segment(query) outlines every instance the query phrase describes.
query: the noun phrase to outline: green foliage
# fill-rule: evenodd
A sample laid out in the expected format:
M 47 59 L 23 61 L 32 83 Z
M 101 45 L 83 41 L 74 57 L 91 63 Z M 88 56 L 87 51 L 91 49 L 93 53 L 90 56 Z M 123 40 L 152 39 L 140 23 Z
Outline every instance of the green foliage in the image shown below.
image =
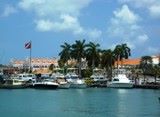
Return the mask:
M 82 40 L 76 40 L 74 44 L 72 46 L 71 54 L 72 58 L 76 59 L 78 62 L 81 62 L 81 59 L 84 58 L 85 58 L 86 52 L 85 50 L 86 48 L 85 40 L 80 41 Z
M 117 61 L 117 69 L 118 67 L 118 63 L 120 60 L 122 64 L 123 60 L 124 59 L 128 59 L 129 56 L 131 56 L 131 51 L 129 47 L 128 48 L 127 44 L 120 44 L 122 45 L 117 45 L 114 50 L 114 55 Z
M 58 54 L 60 55 L 60 59 L 58 62 L 60 67 L 62 67 L 66 65 L 68 66 L 68 60 L 73 59 L 77 60 L 77 64 L 80 77 L 81 75 L 81 68 L 82 58 L 86 58 L 87 63 L 89 68 L 92 68 L 91 72 L 95 67 L 97 67 L 101 66 L 103 68 L 107 70 L 107 71 L 112 73 L 112 66 L 114 66 L 114 62 L 117 60 L 123 60 L 123 58 L 126 59 L 131 55 L 130 52 L 130 48 L 125 44 L 117 45 L 113 52 L 111 49 L 105 50 L 100 50 L 100 45 L 95 43 L 91 42 L 88 44 L 85 43 L 85 40 L 76 40 L 75 43 L 70 45 L 71 44 L 64 43 L 64 45 L 61 45 L 62 51 Z M 90 71 L 86 70 L 88 71 L 82 71 L 82 77 L 86 77 L 90 76 Z M 109 73 L 110 77 L 111 76 L 113 75 Z
M 82 78 L 89 78 L 92 74 L 92 69 L 86 69 L 82 70 Z
M 60 58 L 60 65 L 67 63 L 67 62 L 71 57 L 71 45 L 67 43 L 64 43 L 64 45 L 61 45 L 62 50 L 59 54 Z
M 61 58 L 59 61 L 58 59 L 58 64 L 60 68 L 64 66 L 65 64 L 63 60 Z
M 96 66 L 97 68 L 100 62 L 100 48 L 99 50 L 100 45 L 98 44 L 94 44 L 93 42 L 89 42 L 91 43 L 87 44 L 86 57 L 86 58 L 88 62 L 88 66 L 92 68 L 93 70 Z
M 84 80 L 86 81 L 85 82 L 87 86 L 91 86 L 94 82 L 92 79 L 88 78 Z
M 50 64 L 49 69 L 51 71 L 53 71 L 54 67 L 55 67 L 54 64 Z
M 152 57 L 150 56 L 143 56 L 141 57 L 140 66 L 139 65 L 140 69 L 142 69 L 144 75 L 151 74 L 153 64 L 152 63 Z
M 115 59 L 113 51 L 110 49 L 106 50 L 103 50 L 101 53 L 101 67 L 107 69 L 105 70 L 110 70 L 108 69 L 112 68 L 113 64 L 114 66 Z

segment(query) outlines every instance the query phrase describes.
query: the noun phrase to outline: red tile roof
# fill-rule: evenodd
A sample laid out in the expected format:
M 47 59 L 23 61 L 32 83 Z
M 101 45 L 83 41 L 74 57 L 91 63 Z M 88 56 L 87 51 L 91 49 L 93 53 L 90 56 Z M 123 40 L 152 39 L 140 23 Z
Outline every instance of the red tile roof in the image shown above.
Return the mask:
M 118 62 L 119 65 L 122 65 L 120 64 L 125 65 L 139 65 L 140 63 L 140 59 L 138 58 L 136 59 L 125 59 L 121 61 Z M 115 65 L 117 65 L 117 61 L 116 60 Z

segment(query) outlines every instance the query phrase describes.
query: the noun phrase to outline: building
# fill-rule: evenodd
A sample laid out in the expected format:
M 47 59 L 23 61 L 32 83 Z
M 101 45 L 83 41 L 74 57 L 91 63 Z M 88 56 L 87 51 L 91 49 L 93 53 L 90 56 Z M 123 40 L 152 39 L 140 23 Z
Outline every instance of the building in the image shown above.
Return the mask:
M 118 62 L 118 67 L 120 68 L 123 67 L 121 68 L 128 67 L 135 67 L 139 65 L 141 60 L 140 58 L 136 58 L 134 59 L 123 59 L 123 60 Z M 116 60 L 115 65 L 117 68 L 117 62 Z
M 49 72 L 49 67 L 52 63 L 55 67 L 58 67 L 58 59 L 54 58 L 32 58 L 31 63 L 31 67 L 33 72 L 39 73 L 44 72 Z M 19 60 L 15 59 L 10 61 L 12 62 L 10 62 L 12 66 L 17 68 L 20 69 L 29 69 L 30 65 L 29 58 L 24 59 L 26 60 Z
M 132 59 L 123 59 L 123 60 L 118 62 L 118 67 L 122 68 L 121 67 L 123 68 L 126 67 L 134 67 L 139 65 L 140 64 L 141 58 L 136 58 Z M 157 65 L 160 64 L 160 56 L 150 56 L 152 57 L 152 61 L 153 65 Z M 117 60 L 115 63 L 115 66 L 117 66 Z
M 152 56 L 152 61 L 154 65 L 156 65 L 160 64 L 160 55 L 158 56 Z

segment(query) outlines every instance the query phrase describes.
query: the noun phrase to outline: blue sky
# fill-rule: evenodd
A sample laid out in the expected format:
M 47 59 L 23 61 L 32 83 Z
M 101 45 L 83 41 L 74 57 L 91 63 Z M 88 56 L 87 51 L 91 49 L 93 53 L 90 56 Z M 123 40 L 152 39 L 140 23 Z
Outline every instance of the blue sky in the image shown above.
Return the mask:
M 60 46 L 65 42 L 70 43 L 74 43 L 75 40 L 86 39 L 87 42 L 92 41 L 100 44 L 102 49 L 114 48 L 116 44 L 127 43 L 132 51 L 132 58 L 140 57 L 144 55 L 154 55 L 160 53 L 160 0 L 0 0 L 0 63 L 7 64 L 11 58 L 23 59 L 29 56 L 29 51 L 24 48 L 25 43 L 31 40 L 32 42 L 32 57 L 58 57 L 58 54 L 61 50 Z

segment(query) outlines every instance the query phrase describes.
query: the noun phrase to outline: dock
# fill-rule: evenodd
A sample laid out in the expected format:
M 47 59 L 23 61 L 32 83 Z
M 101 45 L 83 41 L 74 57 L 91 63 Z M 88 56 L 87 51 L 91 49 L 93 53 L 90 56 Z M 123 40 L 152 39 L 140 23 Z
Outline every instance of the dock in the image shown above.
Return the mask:
M 147 89 L 160 89 L 160 85 L 147 84 L 143 84 L 139 85 L 134 85 L 134 88 L 138 88 Z

